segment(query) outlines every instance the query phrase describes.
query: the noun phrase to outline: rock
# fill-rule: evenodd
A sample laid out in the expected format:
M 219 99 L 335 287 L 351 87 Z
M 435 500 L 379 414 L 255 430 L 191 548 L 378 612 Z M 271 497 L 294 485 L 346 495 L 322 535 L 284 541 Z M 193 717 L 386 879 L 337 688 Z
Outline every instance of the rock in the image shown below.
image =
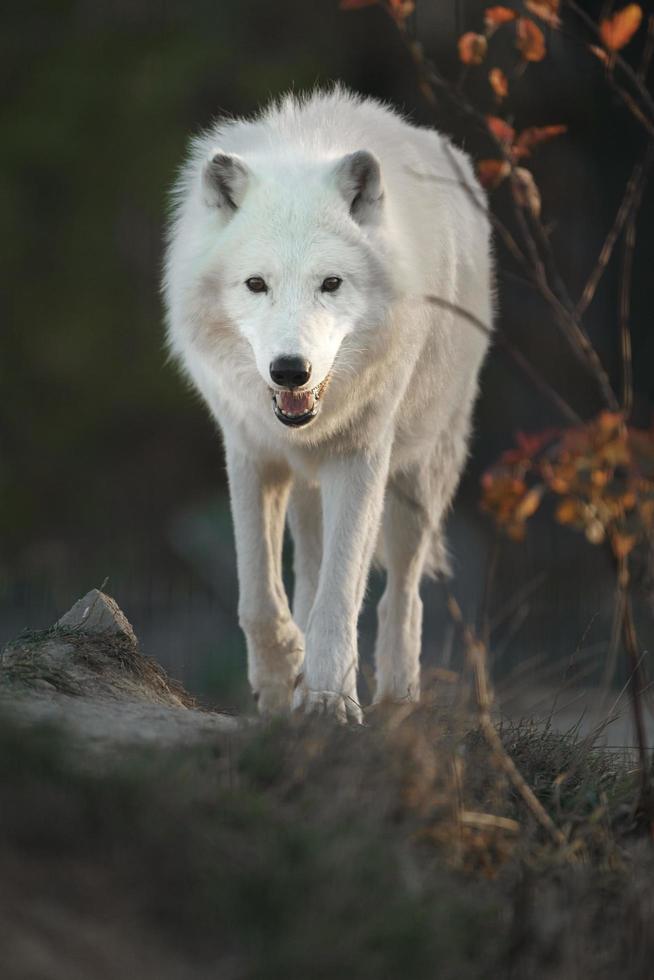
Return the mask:
M 194 706 L 193 698 L 176 682 L 169 678 L 157 662 L 141 652 L 132 627 L 114 599 L 95 588 L 81 599 L 49 629 L 25 633 L 7 645 L 0 657 L 0 689 L 27 690 L 43 689 L 44 682 L 60 694 L 98 698 L 107 697 L 184 708 Z
M 128 620 L 114 599 L 97 589 L 93 589 L 82 598 L 76 602 L 68 612 L 58 620 L 56 626 L 63 629 L 77 631 L 84 633 L 127 638 L 134 646 L 138 645 L 136 636 Z
M 232 732 L 238 728 L 238 720 L 224 715 L 199 709 L 181 684 L 169 678 L 157 662 L 140 651 L 133 629 L 114 599 L 95 589 L 81 599 L 49 629 L 25 633 L 7 645 L 0 655 L 0 717 L 4 712 L 26 725 L 47 722 L 59 724 L 76 736 L 76 745 L 115 751 L 129 744 L 187 744 L 211 738 L 218 732 Z

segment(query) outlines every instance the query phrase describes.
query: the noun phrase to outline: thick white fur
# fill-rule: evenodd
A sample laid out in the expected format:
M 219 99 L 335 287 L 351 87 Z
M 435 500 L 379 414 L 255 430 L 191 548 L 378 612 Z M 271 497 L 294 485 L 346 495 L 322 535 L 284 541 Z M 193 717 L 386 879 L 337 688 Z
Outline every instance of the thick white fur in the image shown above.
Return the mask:
M 294 702 L 357 719 L 357 620 L 374 551 L 387 569 L 387 585 L 379 610 L 376 699 L 416 699 L 419 695 L 419 663 L 422 608 L 418 589 L 423 573 L 446 569 L 441 523 L 464 465 L 478 374 L 488 339 L 458 307 L 490 327 L 492 313 L 490 245 L 484 198 L 467 157 L 435 131 L 412 126 L 385 106 L 337 88 L 305 99 L 288 96 L 253 120 L 221 120 L 195 141 L 177 186 L 166 263 L 165 290 L 170 348 L 220 424 L 224 437 L 237 549 L 240 622 L 247 638 L 249 678 L 262 712 L 286 710 Z M 269 365 L 275 356 L 304 355 L 313 365 L 309 388 L 330 376 L 317 418 L 304 428 L 286 428 L 272 413 Z M 358 213 L 343 176 L 343 157 L 362 149 L 374 155 L 381 169 L 381 187 Z M 295 588 L 293 616 L 282 583 L 280 559 L 287 504 L 295 551 Z M 218 151 L 234 160 L 231 203 L 213 192 L 206 165 Z M 253 275 L 266 279 L 270 292 L 254 295 L 244 284 Z M 330 275 L 344 280 L 336 294 L 321 293 L 319 284 Z

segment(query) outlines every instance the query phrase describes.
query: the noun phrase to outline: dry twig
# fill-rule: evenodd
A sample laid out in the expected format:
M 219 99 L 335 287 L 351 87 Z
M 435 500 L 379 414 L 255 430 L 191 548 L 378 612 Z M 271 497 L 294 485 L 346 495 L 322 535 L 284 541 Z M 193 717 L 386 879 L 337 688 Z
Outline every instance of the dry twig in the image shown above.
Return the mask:
M 460 608 L 455 598 L 450 594 L 448 598 L 448 607 L 453 618 L 462 628 L 468 662 L 472 670 L 475 683 L 477 714 L 480 730 L 493 755 L 498 766 L 504 772 L 527 807 L 538 822 L 558 846 L 565 843 L 565 837 L 535 795 L 527 783 L 503 745 L 492 718 L 492 697 L 487 668 L 487 652 L 484 645 L 465 622 Z
M 615 217 L 613 224 L 606 237 L 596 263 L 585 286 L 581 297 L 575 309 L 575 317 L 582 318 L 594 297 L 598 284 L 608 265 L 616 243 L 630 216 L 634 211 L 642 196 L 649 169 L 654 158 L 654 139 L 649 144 L 645 155 L 642 160 L 637 162 L 633 169 L 626 186 L 624 195 Z

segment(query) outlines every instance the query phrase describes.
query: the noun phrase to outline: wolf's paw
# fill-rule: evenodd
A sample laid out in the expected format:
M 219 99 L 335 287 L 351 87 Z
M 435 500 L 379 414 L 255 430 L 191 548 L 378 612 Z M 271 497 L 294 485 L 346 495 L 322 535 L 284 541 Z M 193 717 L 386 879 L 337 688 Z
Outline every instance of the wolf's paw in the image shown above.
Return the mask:
M 293 700 L 293 684 L 284 682 L 260 684 L 258 689 L 253 692 L 254 699 L 257 705 L 259 714 L 265 716 L 272 716 L 290 714 Z
M 361 707 L 355 698 L 340 692 L 313 690 L 299 686 L 296 690 L 293 702 L 294 709 L 310 714 L 315 714 L 332 717 L 342 723 L 351 722 L 361 724 L 363 720 Z
M 407 683 L 393 683 L 378 687 L 373 702 L 376 705 L 388 705 L 392 704 L 397 705 L 414 704 L 420 702 L 420 687 L 419 683 Z

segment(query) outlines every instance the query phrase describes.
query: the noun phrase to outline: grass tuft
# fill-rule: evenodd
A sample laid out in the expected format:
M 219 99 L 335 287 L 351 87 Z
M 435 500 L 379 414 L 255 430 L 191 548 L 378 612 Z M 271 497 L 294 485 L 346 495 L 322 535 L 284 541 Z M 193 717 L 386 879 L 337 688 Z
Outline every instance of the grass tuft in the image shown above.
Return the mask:
M 137 963 L 140 977 L 282 978 L 333 977 L 474 980 L 478 978 L 640 978 L 654 959 L 652 853 L 644 841 L 626 835 L 620 815 L 637 795 L 637 784 L 618 758 L 595 750 L 573 733 L 561 736 L 526 725 L 502 729 L 503 743 L 565 838 L 557 847 L 518 795 L 485 741 L 458 712 L 423 709 L 379 717 L 369 726 L 352 730 L 318 719 L 275 721 L 217 735 L 197 747 L 132 749 L 97 770 L 84 764 L 79 745 L 51 726 L 27 729 L 0 718 L 0 929 L 6 937 L 2 977 L 35 976 L 44 955 L 47 975 L 119 976 L 124 962 Z

